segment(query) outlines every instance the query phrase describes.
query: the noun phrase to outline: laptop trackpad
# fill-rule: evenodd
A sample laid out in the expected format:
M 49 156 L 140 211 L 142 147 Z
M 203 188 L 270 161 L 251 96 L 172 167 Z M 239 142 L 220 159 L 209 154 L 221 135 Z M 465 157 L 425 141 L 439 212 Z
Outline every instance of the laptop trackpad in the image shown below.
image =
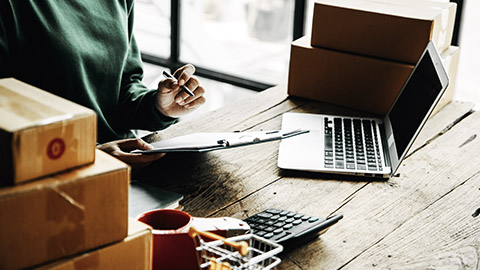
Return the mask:
M 311 132 L 283 140 L 280 144 L 279 149 L 278 167 L 285 169 L 290 169 L 314 171 L 323 170 L 324 166 L 323 152 L 324 140 L 323 132 L 321 133 L 317 130 L 309 130 Z

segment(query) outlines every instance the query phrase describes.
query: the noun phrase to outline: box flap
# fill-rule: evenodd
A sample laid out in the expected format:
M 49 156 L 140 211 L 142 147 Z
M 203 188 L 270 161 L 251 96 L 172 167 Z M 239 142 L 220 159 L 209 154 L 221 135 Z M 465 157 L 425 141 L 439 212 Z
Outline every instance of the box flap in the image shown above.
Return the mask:
M 23 193 L 31 192 L 35 190 L 39 190 L 50 187 L 54 188 L 58 185 L 72 181 L 77 181 L 86 178 L 119 170 L 129 170 L 129 166 L 121 161 L 100 150 L 96 150 L 95 153 L 96 157 L 94 163 L 77 169 L 70 170 L 65 172 L 52 175 L 36 181 L 10 187 L 0 188 L 0 200 L 10 196 L 12 196 Z
M 81 117 L 90 116 L 96 114 L 92 110 L 37 88 L 12 78 L 0 79 L 0 115 L 3 115 L 0 119 L 0 128 L 13 132 L 31 127 L 45 125 L 56 122 Z

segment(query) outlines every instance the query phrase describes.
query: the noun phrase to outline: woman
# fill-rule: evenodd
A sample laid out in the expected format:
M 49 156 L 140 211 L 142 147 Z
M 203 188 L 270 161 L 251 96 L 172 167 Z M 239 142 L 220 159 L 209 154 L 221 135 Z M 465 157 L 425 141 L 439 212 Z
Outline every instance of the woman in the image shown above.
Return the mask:
M 167 127 L 176 122 L 178 117 L 196 109 L 205 102 L 204 96 L 205 91 L 193 75 L 195 68 L 190 64 L 178 69 L 174 74 L 178 81 L 171 79 L 160 80 L 157 89 L 148 89 L 141 83 L 143 71 L 140 53 L 133 34 L 134 0 L 114 1 L 82 0 L 63 1 L 51 0 L 34 1 L 0 0 L 0 78 L 13 77 L 92 109 L 97 113 L 98 138 L 99 148 L 134 166 L 144 165 L 163 156 L 163 154 L 151 155 L 132 154 L 128 152 L 135 149 L 151 149 L 150 145 L 139 139 L 135 139 L 131 129 L 159 130 Z M 190 97 L 179 89 L 183 84 L 194 92 L 195 97 Z

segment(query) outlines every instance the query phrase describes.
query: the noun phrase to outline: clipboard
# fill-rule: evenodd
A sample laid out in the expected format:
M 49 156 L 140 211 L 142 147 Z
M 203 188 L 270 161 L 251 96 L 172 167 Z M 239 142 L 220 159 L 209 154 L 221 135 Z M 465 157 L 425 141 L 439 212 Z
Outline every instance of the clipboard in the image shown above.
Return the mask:
M 195 133 L 181 136 L 152 143 L 150 144 L 155 148 L 151 150 L 137 150 L 131 152 L 133 153 L 143 153 L 141 154 L 156 153 L 183 152 L 206 152 L 250 145 L 267 142 L 285 139 L 291 137 L 307 133 L 310 131 L 308 130 L 300 130 L 286 131 L 279 130 L 267 131 L 247 132 L 213 133 Z

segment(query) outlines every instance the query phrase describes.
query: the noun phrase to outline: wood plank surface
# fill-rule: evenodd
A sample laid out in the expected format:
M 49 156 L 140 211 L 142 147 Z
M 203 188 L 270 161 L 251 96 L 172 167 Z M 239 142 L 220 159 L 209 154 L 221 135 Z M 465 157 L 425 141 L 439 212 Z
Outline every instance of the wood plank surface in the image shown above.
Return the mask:
M 138 175 L 141 180 L 182 194 L 186 197 L 182 202 L 186 211 L 199 216 L 207 216 L 276 181 L 282 177 L 281 172 L 276 166 L 278 147 L 278 141 L 264 144 L 208 153 L 168 154 L 165 158 L 154 164 Z M 201 128 L 207 126 L 215 131 L 252 130 L 264 130 L 279 129 L 281 125 L 281 115 L 285 112 L 289 111 L 313 113 L 358 114 L 358 112 L 322 103 L 296 98 L 287 98 L 286 89 L 281 87 L 276 87 L 265 91 L 253 97 L 240 102 L 233 106 L 224 108 L 203 117 L 197 121 L 191 121 L 178 124 L 164 131 L 159 132 L 149 139 L 156 140 L 181 134 L 186 130 L 190 132 L 205 131 Z M 427 122 L 426 130 L 433 134 L 437 134 L 453 121 L 449 118 L 433 118 Z M 450 106 L 455 107 L 456 113 L 447 114 L 451 117 L 461 115 L 470 110 L 471 105 L 464 103 L 454 103 Z M 329 178 L 321 174 L 312 174 L 316 179 Z M 429 136 L 423 136 L 426 141 Z
M 449 130 L 459 122 L 469 115 L 473 112 L 473 104 L 468 102 L 455 101 L 448 104 L 435 114 L 430 117 L 422 131 L 418 136 L 413 145 L 411 151 L 409 151 L 409 154 L 417 150 L 423 146 Z M 440 130 L 431 127 L 437 125 L 437 122 L 444 122 L 451 123 Z
M 329 181 L 308 180 L 285 177 L 264 189 L 219 213 L 219 216 L 232 215 L 243 219 L 248 213 L 241 209 L 260 209 L 277 206 L 313 215 L 321 216 L 332 212 L 342 212 L 346 217 L 319 239 L 286 255 L 280 269 L 336 269 L 346 265 L 369 248 L 443 196 L 461 184 L 472 175 L 478 173 L 479 145 L 470 152 L 465 152 L 463 147 L 470 147 L 464 142 L 470 142 L 480 130 L 477 113 L 474 117 L 469 117 L 456 125 L 452 131 L 445 134 L 429 144 L 422 151 L 418 151 L 406 160 L 399 177 L 393 178 L 386 182 L 366 182 L 363 187 L 347 198 L 344 193 L 353 183 L 336 181 L 337 187 Z M 365 269 L 363 264 L 362 267 L 352 267 L 352 269 Z M 463 166 L 471 160 L 470 166 Z
M 469 123 L 478 121 L 478 116 L 473 120 L 466 123 L 462 121 L 456 126 L 454 132 L 448 132 L 430 144 L 407 159 L 400 170 L 400 177 L 392 178 L 387 183 L 373 182 L 355 194 L 351 200 L 339 209 L 347 217 L 325 236 L 322 240 L 333 242 L 327 253 L 315 250 L 313 254 L 304 249 L 290 256 L 299 265 L 305 265 L 314 269 L 335 269 L 340 268 L 389 234 L 411 218 L 464 182 L 468 178 L 477 173 L 478 151 L 468 154 L 465 148 L 459 146 L 470 140 L 479 130 L 478 126 L 473 126 Z M 331 249 L 336 249 L 333 257 Z M 322 260 L 316 260 L 311 258 L 321 258 Z
M 278 141 L 246 147 L 200 154 L 169 154 L 134 177 L 161 187 L 184 194 L 185 198 L 182 202 L 186 211 L 195 216 L 233 216 L 241 219 L 269 207 L 276 207 L 322 217 L 333 213 L 342 212 L 346 217 L 320 238 L 283 255 L 283 262 L 280 269 L 333 269 L 345 267 L 355 269 L 379 265 L 390 267 L 403 266 L 406 261 L 392 259 L 387 256 L 401 252 L 401 247 L 386 255 L 388 259 L 376 256 L 372 251 L 384 242 L 388 244 L 394 241 L 390 237 L 413 220 L 440 201 L 477 172 L 474 166 L 463 166 L 460 162 L 477 159 L 464 153 L 480 130 L 474 123 L 479 116 L 471 111 L 472 103 L 452 102 L 429 120 L 402 164 L 398 175 L 388 180 L 377 181 L 373 179 L 281 170 L 277 166 Z M 357 115 L 354 111 L 304 99 L 287 98 L 285 88 L 277 87 L 265 91 L 253 97 L 190 121 L 180 123 L 164 131 L 158 132 L 147 138 L 152 141 L 200 131 L 268 130 L 280 128 L 282 114 L 289 111 Z M 429 258 L 442 255 L 444 250 L 433 250 Z M 398 258 L 411 258 L 402 254 Z M 472 251 L 461 249 L 463 253 Z
M 437 167 L 445 167 L 437 172 L 447 174 L 437 177 L 437 187 L 425 190 L 437 194 L 438 199 L 426 205 L 422 211 L 401 225 L 354 260 L 346 265 L 346 269 L 386 268 L 391 269 L 478 269 L 480 254 L 480 166 L 480 154 L 480 145 L 478 136 L 480 132 L 480 113 L 476 113 L 468 118 L 432 146 L 429 153 L 415 156 L 415 160 L 425 158 L 429 155 L 442 154 L 449 157 L 442 162 L 436 158 Z M 449 186 L 450 191 L 444 192 L 444 186 Z
M 192 153 L 170 154 L 133 177 L 142 181 L 183 194 L 185 198 L 182 202 L 186 211 L 198 216 L 206 216 L 260 189 L 276 180 L 280 177 L 277 164 L 278 141 L 253 146 L 205 153 Z M 285 112 L 304 107 L 301 111 L 319 112 L 338 111 L 353 114 L 354 111 L 329 105 L 302 99 L 287 99 L 285 88 L 272 88 L 252 98 L 245 100 L 234 106 L 222 109 L 196 121 L 180 123 L 164 131 L 158 132 L 148 139 L 151 141 L 178 135 L 187 130 L 191 133 L 201 131 L 208 124 L 211 131 L 256 130 L 266 130 L 279 129 L 281 125 L 281 115 Z M 228 121 L 220 121 L 224 115 L 228 115 Z M 250 108 L 250 104 L 257 104 L 257 107 Z M 245 112 L 238 107 L 246 108 Z

